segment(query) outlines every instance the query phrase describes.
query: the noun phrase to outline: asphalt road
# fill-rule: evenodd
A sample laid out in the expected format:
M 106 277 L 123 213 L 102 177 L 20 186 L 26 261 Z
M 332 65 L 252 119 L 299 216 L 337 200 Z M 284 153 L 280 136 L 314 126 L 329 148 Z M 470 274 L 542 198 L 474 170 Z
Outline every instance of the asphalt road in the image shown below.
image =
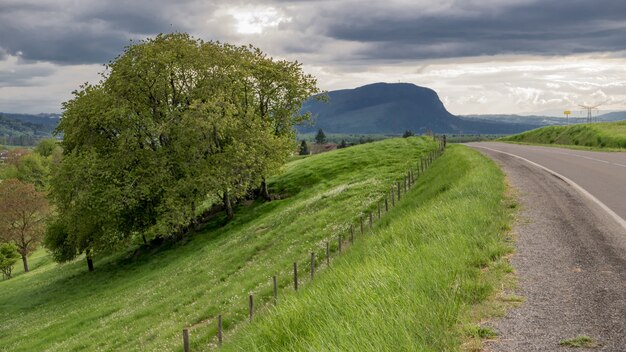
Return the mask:
M 626 216 L 626 153 L 601 153 L 544 147 L 526 146 L 497 143 L 472 143 L 467 144 L 490 157 L 501 165 L 518 196 L 521 208 L 514 230 L 517 250 L 511 261 L 518 275 L 519 286 L 514 292 L 526 299 L 520 308 L 510 309 L 506 316 L 489 323 L 499 334 L 497 340 L 487 345 L 487 351 L 566 351 L 571 349 L 558 344 L 562 341 L 583 335 L 593 338 L 600 345 L 594 350 L 609 351 L 626 351 L 626 228 L 623 220 Z

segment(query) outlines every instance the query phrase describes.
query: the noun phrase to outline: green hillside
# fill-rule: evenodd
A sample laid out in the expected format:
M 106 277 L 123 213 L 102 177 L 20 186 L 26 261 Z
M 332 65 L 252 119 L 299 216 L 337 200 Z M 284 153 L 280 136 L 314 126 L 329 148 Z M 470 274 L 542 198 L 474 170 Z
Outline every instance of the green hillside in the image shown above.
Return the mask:
M 597 148 L 609 148 L 622 149 L 626 148 L 626 121 L 586 124 L 581 124 L 565 126 L 553 126 L 540 128 L 519 134 L 502 138 L 501 140 L 524 143 L 541 144 L 550 144 Z
M 238 350 L 262 349 L 260 343 L 267 342 L 266 349 L 303 350 L 311 346 L 336 350 L 352 346 L 364 350 L 384 350 L 392 347 L 381 344 L 392 337 L 405 346 L 424 346 L 430 349 L 459 345 L 460 329 L 454 328 L 464 321 L 468 306 L 488 296 L 493 286 L 482 277 L 488 263 L 506 251 L 501 235 L 508 219 L 502 203 L 504 179 L 492 162 L 462 146 L 452 147 L 439 159 L 400 204 L 375 227 L 374 235 L 359 236 L 353 248 L 331 263 L 332 270 L 325 270 L 312 285 L 306 281 L 309 252 L 313 250 L 322 258 L 327 240 L 332 240 L 332 253 L 337 253 L 337 234 L 346 234 L 350 224 L 354 224 L 375 205 L 418 159 L 437 146 L 434 142 L 421 138 L 399 138 L 357 146 L 293 161 L 269 183 L 273 193 L 282 194 L 283 200 L 245 204 L 238 208 L 235 220 L 222 227 L 224 218 L 213 218 L 202 231 L 176 245 L 138 252 L 131 247 L 126 255 L 96 259 L 96 272 L 88 273 L 82 260 L 57 266 L 41 250 L 33 257 L 31 274 L 18 273 L 13 279 L 0 282 L 0 351 L 73 351 L 86 350 L 165 351 L 182 349 L 181 329 L 190 325 L 192 350 L 206 350 L 215 345 L 215 316 L 223 313 L 227 348 Z M 294 259 L 301 265 L 303 291 L 293 294 L 291 272 Z M 269 312 L 272 293 L 271 276 L 277 274 L 281 300 L 276 311 Z M 255 293 L 258 323 L 247 324 L 247 294 Z M 347 342 L 334 339 L 351 335 Z M 383 334 L 396 331 L 391 337 Z

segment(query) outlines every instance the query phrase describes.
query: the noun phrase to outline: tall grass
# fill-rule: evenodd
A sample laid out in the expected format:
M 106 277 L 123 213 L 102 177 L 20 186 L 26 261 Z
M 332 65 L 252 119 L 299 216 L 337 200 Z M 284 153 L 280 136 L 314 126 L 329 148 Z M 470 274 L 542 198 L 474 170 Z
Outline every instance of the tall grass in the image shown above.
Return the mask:
M 551 144 L 584 147 L 595 149 L 602 149 L 606 148 L 619 149 L 626 149 L 626 120 L 624 121 L 587 124 L 581 124 L 566 126 L 549 126 L 502 138 L 501 140 L 525 143 L 542 144 Z
M 466 323 L 470 307 L 488 297 L 495 287 L 483 274 L 489 264 L 511 250 L 504 237 L 511 216 L 504 204 L 505 186 L 502 173 L 493 163 L 477 153 L 461 146 L 451 146 L 399 204 L 378 224 L 372 234 L 360 239 L 349 252 L 332 264 L 330 269 L 302 291 L 291 295 L 268 313 L 227 337 L 223 351 L 446 351 L 459 349 L 463 338 L 462 325 Z
M 184 242 L 133 256 L 134 247 L 124 254 L 96 260 L 96 272 L 88 273 L 82 260 L 62 265 L 54 264 L 41 250 L 33 271 L 0 283 L 0 351 L 75 351 L 84 350 L 165 351 L 181 349 L 181 329 L 192 325 L 192 349 L 206 349 L 215 336 L 214 318 L 222 312 L 227 335 L 242 329 L 247 318 L 247 295 L 253 292 L 257 298 L 257 305 L 262 307 L 271 297 L 271 276 L 277 273 L 282 292 L 290 292 L 292 261 L 297 260 L 305 268 L 310 250 L 322 252 L 325 240 L 347 231 L 349 225 L 375 207 L 378 200 L 419 158 L 435 148 L 435 143 L 424 138 L 408 138 L 387 140 L 308 157 L 288 164 L 283 172 L 270 181 L 271 192 L 282 194 L 284 199 L 268 202 L 255 202 L 238 207 L 235 220 L 225 225 L 222 217 L 214 218 L 204 230 Z M 288 300 L 281 296 L 281 302 L 286 308 Z M 434 191 L 430 188 L 419 194 L 429 194 Z

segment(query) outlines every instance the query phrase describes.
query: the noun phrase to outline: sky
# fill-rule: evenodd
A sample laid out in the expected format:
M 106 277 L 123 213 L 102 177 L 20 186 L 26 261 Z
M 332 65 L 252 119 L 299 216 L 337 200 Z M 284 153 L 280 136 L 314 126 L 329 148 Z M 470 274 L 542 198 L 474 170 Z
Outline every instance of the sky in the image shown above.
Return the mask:
M 0 111 L 21 113 L 62 112 L 62 102 L 71 98 L 71 92 L 85 82 L 98 83 L 105 64 L 119 55 L 130 42 L 173 31 L 187 32 L 198 38 L 240 44 L 253 44 L 273 57 L 300 61 L 305 71 L 317 77 L 319 87 L 325 90 L 353 88 L 375 82 L 407 82 L 434 89 L 450 112 L 457 114 L 560 114 L 565 110 L 574 110 L 574 116 L 581 114 L 578 104 L 602 104 L 601 111 L 626 110 L 626 1 L 622 0 L 342 0 L 264 0 L 256 1 L 218 0 L 106 0 L 0 0 Z

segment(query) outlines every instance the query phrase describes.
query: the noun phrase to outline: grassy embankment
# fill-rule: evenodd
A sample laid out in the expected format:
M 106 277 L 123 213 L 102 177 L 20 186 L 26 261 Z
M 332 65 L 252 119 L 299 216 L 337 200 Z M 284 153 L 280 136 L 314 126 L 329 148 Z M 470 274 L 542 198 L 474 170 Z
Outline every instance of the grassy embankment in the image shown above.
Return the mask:
M 256 203 L 239 207 L 236 220 L 221 228 L 219 219 L 185 243 L 133 259 L 130 255 L 99 259 L 94 273 L 86 273 L 83 261 L 57 266 L 44 255 L 32 260 L 34 271 L 0 283 L 0 350 L 32 351 L 115 350 L 181 350 L 181 329 L 207 320 L 211 325 L 199 325 L 191 330 L 192 350 L 207 350 L 215 340 L 215 316 L 224 314 L 226 349 L 243 350 L 379 350 L 454 349 L 460 344 L 470 313 L 469 307 L 491 294 L 498 274 L 507 268 L 504 263 L 488 264 L 509 250 L 502 235 L 510 217 L 503 203 L 504 177 L 494 164 L 466 148 L 453 146 L 439 159 L 404 199 L 374 227 L 374 234 L 358 238 L 356 244 L 311 283 L 307 282 L 308 253 L 313 250 L 321 257 L 325 240 L 347 231 L 348 225 L 373 208 L 384 192 L 422 155 L 436 145 L 421 138 L 387 140 L 305 158 L 288 164 L 284 173 L 272 179 L 271 188 L 290 197 L 268 203 Z M 291 288 L 291 264 L 297 258 L 302 269 L 303 291 L 296 293 Z M 247 324 L 247 294 L 254 292 L 257 306 L 264 307 L 253 324 Z M 280 287 L 279 306 L 271 308 L 271 275 L 278 274 Z
M 493 287 L 512 269 L 502 257 L 511 250 L 505 238 L 510 217 L 509 207 L 515 204 L 504 197 L 505 187 L 502 174 L 493 163 L 472 150 L 459 146 L 452 146 L 417 183 L 399 206 L 374 227 L 373 233 L 353 246 L 348 254 L 338 259 L 326 273 L 301 292 L 278 305 L 271 314 L 266 314 L 228 338 L 223 351 L 431 351 L 457 350 L 464 341 L 466 347 L 476 347 L 478 342 L 466 339 L 491 334 L 489 330 L 479 328 L 470 322 L 501 312 L 502 304 L 513 297 L 503 297 L 477 310 L 475 305 L 496 293 Z
M 626 149 L 626 121 L 619 121 L 617 122 L 611 122 L 587 124 L 581 124 L 565 126 L 549 126 L 502 138 L 501 140 L 505 141 L 529 144 L 554 145 L 565 146 L 580 149 L 603 150 L 621 150 Z

